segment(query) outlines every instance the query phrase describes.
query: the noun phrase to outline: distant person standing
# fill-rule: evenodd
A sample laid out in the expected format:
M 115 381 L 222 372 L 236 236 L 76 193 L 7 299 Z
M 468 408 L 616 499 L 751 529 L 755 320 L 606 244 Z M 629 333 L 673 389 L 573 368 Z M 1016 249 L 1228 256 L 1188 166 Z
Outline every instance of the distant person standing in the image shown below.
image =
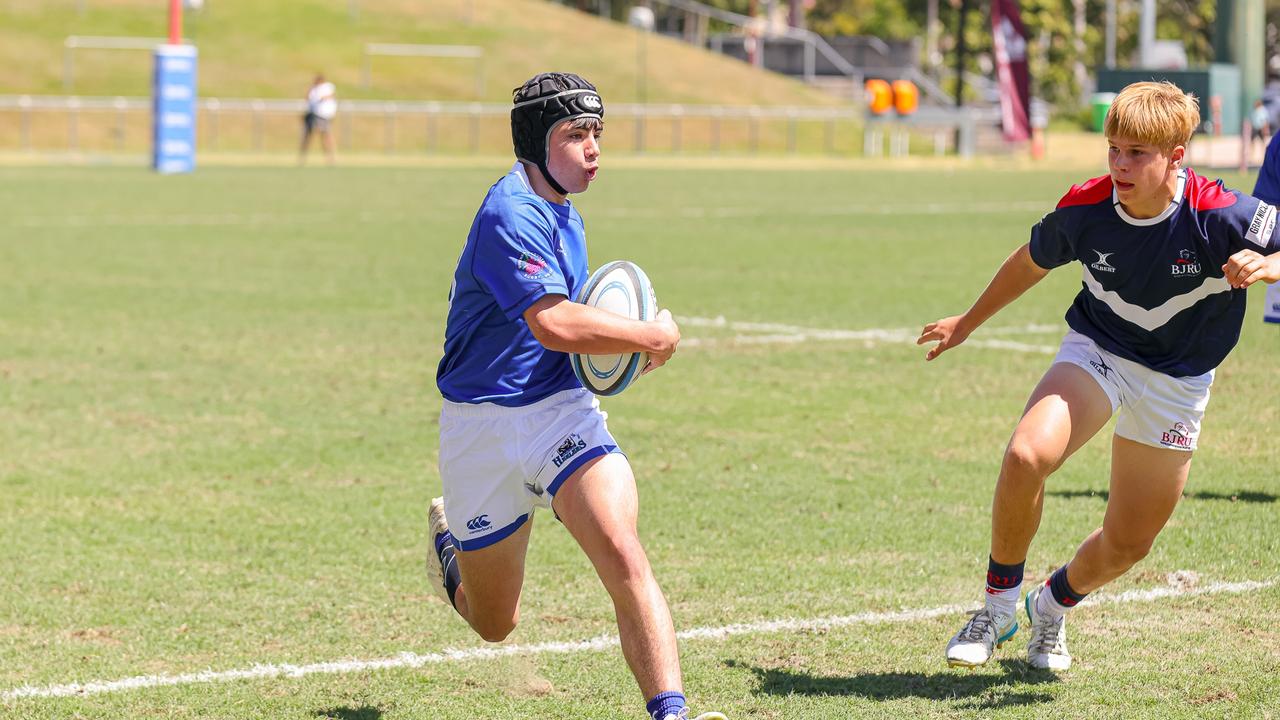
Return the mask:
M 1253 110 L 1250 117 L 1251 126 L 1250 153 L 1252 155 L 1252 140 L 1261 140 L 1265 150 L 1272 134 L 1271 130 L 1270 113 L 1261 99 L 1255 101 Z
M 312 134 L 318 132 L 329 164 L 334 164 L 334 143 L 330 128 L 331 122 L 336 113 L 336 92 L 333 83 L 326 81 L 322 74 L 317 74 L 307 94 L 307 111 L 303 118 L 304 126 L 299 155 L 299 164 L 304 163 Z

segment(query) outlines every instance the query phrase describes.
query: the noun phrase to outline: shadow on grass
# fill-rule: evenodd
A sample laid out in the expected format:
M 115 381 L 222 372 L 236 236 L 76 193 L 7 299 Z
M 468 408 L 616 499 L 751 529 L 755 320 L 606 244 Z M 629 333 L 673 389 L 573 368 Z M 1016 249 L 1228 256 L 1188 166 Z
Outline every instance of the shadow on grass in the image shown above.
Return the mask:
M 1255 491 L 1242 491 L 1228 494 L 1206 491 L 1186 492 L 1183 496 L 1185 500 L 1217 500 L 1233 502 L 1262 503 L 1275 503 L 1280 497 L 1274 494 Z M 1073 490 L 1069 491 L 1047 491 L 1046 495 L 1065 498 L 1095 498 L 1105 501 L 1109 499 L 1109 491 L 1103 490 Z
M 759 686 L 755 693 L 771 695 L 801 695 L 835 697 L 860 697 L 880 701 L 914 698 L 949 701 L 956 701 L 957 709 L 993 709 L 1046 703 L 1055 699 L 1051 693 L 1030 691 L 1024 686 L 1054 683 L 1059 680 L 1053 673 L 1032 668 L 1023 661 L 999 660 L 1004 672 L 1000 674 L 959 670 L 946 670 L 933 673 L 889 672 L 839 676 L 812 675 L 801 671 L 755 667 L 727 659 L 726 666 L 747 669 L 756 675 Z
M 383 715 L 381 708 L 367 705 L 357 707 L 344 706 L 318 710 L 312 713 L 315 717 L 330 720 L 380 720 Z

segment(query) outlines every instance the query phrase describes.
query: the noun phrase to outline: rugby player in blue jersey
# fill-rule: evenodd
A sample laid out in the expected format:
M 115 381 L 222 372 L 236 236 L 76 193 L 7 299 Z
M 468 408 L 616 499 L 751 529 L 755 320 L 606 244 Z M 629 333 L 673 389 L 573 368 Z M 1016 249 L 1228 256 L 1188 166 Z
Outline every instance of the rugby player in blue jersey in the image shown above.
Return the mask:
M 683 720 L 688 716 L 672 618 L 637 534 L 638 495 L 631 467 L 606 426 L 606 416 L 573 374 L 567 353 L 606 354 L 648 352 L 648 372 L 664 364 L 675 350 L 681 334 L 669 311 L 661 310 L 652 322 L 635 321 L 569 300 L 589 277 L 583 220 L 567 196 L 585 191 L 598 172 L 604 107 L 595 86 L 573 73 L 543 73 L 515 90 L 511 119 L 516 165 L 491 187 L 475 217 L 454 274 L 437 385 L 442 395 L 439 467 L 445 495 L 430 502 L 429 517 L 432 548 L 428 562 L 433 590 L 459 613 L 483 639 L 496 643 L 508 637 L 518 621 L 526 555 L 535 507 L 551 508 L 587 555 L 614 604 L 623 654 L 646 700 L 648 715 L 655 720 Z M 703 720 L 724 719 L 720 713 L 703 713 Z
M 995 489 L 985 603 L 947 644 L 946 658 L 952 666 L 982 666 L 1018 628 L 1016 611 L 1028 549 L 1040 523 L 1045 480 L 1115 415 L 1109 498 L 1102 525 L 1085 539 L 1073 558 L 1027 594 L 1024 606 L 1030 623 L 1027 660 L 1033 667 L 1064 671 L 1070 664 L 1063 615 L 1091 592 L 1120 576 L 1146 555 L 1183 493 L 1215 370 L 1239 339 L 1249 284 L 1280 280 L 1280 259 L 1275 207 L 1201 177 L 1183 166 L 1187 144 L 1200 119 L 1197 101 L 1170 83 L 1144 82 L 1128 86 L 1116 98 L 1105 119 L 1109 173 L 1072 188 L 1031 231 L 1030 240 L 1009 256 L 969 311 L 926 325 L 917 343 L 937 342 L 926 355 L 928 361 L 961 344 L 976 328 L 1054 269 L 1074 260 L 1083 265 L 1083 287 L 1065 316 L 1069 329 L 1056 358 L 1031 395 L 1007 447 Z
M 1274 205 L 1280 204 L 1280 133 L 1273 133 L 1265 151 L 1264 159 L 1256 180 L 1253 195 L 1264 202 Z M 1263 318 L 1266 323 L 1280 324 L 1280 282 L 1269 286 L 1266 293 Z

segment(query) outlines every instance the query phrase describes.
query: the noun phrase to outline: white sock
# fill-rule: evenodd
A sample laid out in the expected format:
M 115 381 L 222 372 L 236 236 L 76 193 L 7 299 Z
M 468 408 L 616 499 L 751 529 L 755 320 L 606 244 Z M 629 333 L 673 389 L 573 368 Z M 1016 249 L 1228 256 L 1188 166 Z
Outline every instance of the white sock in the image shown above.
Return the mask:
M 1064 615 L 1070 609 L 1057 602 L 1050 588 L 1046 583 L 1038 595 L 1035 608 L 1036 614 L 1050 620 L 1056 620 Z
M 1013 587 L 1006 589 L 996 589 L 987 585 L 985 599 L 985 606 L 995 615 L 1010 617 L 1016 615 L 1016 607 L 1021 595 L 1021 583 Z

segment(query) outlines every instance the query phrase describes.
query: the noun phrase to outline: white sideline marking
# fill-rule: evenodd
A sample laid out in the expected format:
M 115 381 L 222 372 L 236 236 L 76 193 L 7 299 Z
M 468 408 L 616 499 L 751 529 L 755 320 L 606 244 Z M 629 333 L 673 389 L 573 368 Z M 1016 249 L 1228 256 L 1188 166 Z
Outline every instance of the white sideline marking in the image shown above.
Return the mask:
M 1036 211 L 1045 212 L 1051 208 L 1044 201 L 1022 201 L 1018 202 L 952 203 L 888 204 L 851 204 L 835 206 L 813 207 L 800 206 L 775 208 L 754 206 L 748 207 L 688 207 L 679 209 L 618 207 L 593 209 L 590 214 L 594 217 L 612 217 L 621 218 L 644 217 L 730 218 L 737 217 L 772 217 L 792 215 L 820 216 L 895 215 L 913 216 L 924 215 L 1026 213 Z
M 721 316 L 716 318 L 694 317 L 678 317 L 677 321 L 684 326 L 723 328 L 738 332 L 732 338 L 690 338 L 682 340 L 681 344 L 687 347 L 707 347 L 721 345 L 755 345 L 796 344 L 811 341 L 858 341 L 871 345 L 879 343 L 906 344 L 915 345 L 919 330 L 905 328 L 850 330 L 811 328 L 783 324 L 730 321 Z M 1024 343 L 1010 340 L 971 338 L 964 343 L 973 347 L 1000 349 L 1018 352 L 1054 355 L 1059 348 L 1053 346 Z M 1027 326 L 983 329 L 980 334 L 986 335 L 1062 334 L 1064 329 L 1054 325 L 1032 324 Z
M 74 215 L 16 218 L 10 221 L 9 226 L 23 228 L 63 228 L 141 226 L 214 226 L 253 225 L 279 223 L 316 222 L 315 216 L 296 214 L 266 213 L 206 213 L 202 214 L 132 214 Z
M 258 212 L 246 213 L 143 213 L 129 214 L 113 213 L 70 215 L 40 215 L 11 217 L 1 225 L 18 228 L 77 228 L 153 226 L 226 226 L 333 222 L 340 214 L 332 212 L 298 213 Z M 1028 201 L 1008 203 L 973 203 L 965 204 L 931 203 L 906 205 L 858 204 L 813 208 L 799 208 L 793 213 L 814 216 L 903 215 L 923 215 L 1017 213 L 1048 210 L 1046 203 Z M 787 209 L 753 207 L 689 207 L 675 210 L 656 208 L 602 208 L 591 211 L 592 216 L 620 218 L 651 217 L 725 218 L 775 216 L 787 214 Z M 355 215 L 362 222 L 393 220 L 416 217 L 410 213 L 391 211 L 362 211 Z
M 295 213 L 265 212 L 239 213 L 232 212 L 214 213 L 177 213 L 173 214 L 153 213 L 124 214 L 112 213 L 100 214 L 14 217 L 2 224 L 17 228 L 82 228 L 113 227 L 196 227 L 205 226 L 216 227 L 225 226 L 285 224 L 330 223 L 341 215 L 333 212 Z M 340 216 L 368 222 L 407 218 L 410 214 L 400 212 L 362 211 L 354 214 L 346 214 Z
M 298 678 L 314 674 L 342 674 L 374 670 L 413 668 L 449 662 L 463 662 L 504 657 L 601 651 L 619 646 L 618 637 L 607 635 L 574 642 L 553 642 L 525 645 L 519 644 L 452 649 L 422 655 L 408 652 L 380 659 L 335 661 L 302 665 L 284 664 L 258 664 L 249 668 L 220 671 L 211 670 L 177 675 L 147 675 L 109 681 L 97 681 L 38 687 L 24 686 L 5 691 L 0 697 L 4 699 L 64 697 L 112 693 L 148 688 L 283 677 Z M 785 619 L 690 629 L 676 633 L 681 640 L 718 640 L 739 635 L 819 631 L 861 625 L 919 621 L 974 609 L 969 605 L 948 605 L 939 607 L 887 612 L 873 612 L 805 619 Z M 1085 606 L 1147 602 L 1170 597 L 1186 597 L 1222 593 L 1238 593 L 1273 587 L 1278 582 L 1274 580 L 1215 583 L 1193 588 L 1170 586 L 1111 594 L 1099 593 L 1080 603 Z M 1170 576 L 1171 582 L 1191 575 L 1180 571 Z

